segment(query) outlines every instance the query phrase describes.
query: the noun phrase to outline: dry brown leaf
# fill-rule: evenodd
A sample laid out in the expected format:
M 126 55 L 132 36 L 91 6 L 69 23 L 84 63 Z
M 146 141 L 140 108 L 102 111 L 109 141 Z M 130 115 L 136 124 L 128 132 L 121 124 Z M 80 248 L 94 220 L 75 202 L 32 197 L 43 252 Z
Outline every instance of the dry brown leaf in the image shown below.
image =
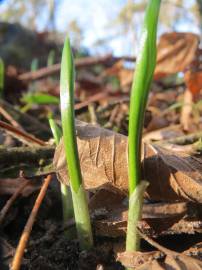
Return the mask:
M 196 100 L 198 95 L 202 89 L 202 70 L 194 72 L 190 70 L 189 70 L 185 73 L 184 78 L 185 82 L 189 90 L 192 92 L 194 100 Z
M 111 67 L 105 70 L 103 75 L 112 76 L 117 76 L 120 82 L 120 85 L 122 89 L 127 86 L 131 84 L 133 77 L 133 70 L 124 68 L 124 62 L 123 60 L 119 60 Z
M 110 235 L 115 235 L 119 233 L 121 228 L 125 231 L 127 223 L 128 215 L 128 208 L 125 197 L 121 194 L 111 190 L 99 189 L 95 194 L 90 200 L 89 205 L 91 212 L 95 217 L 96 223 L 96 229 L 102 229 L 102 235 L 108 235 L 108 230 L 113 230 L 113 233 Z M 189 204 L 182 202 L 176 203 L 156 203 L 144 204 L 143 206 L 142 221 L 147 222 L 143 226 L 145 229 L 145 225 L 149 226 L 152 231 L 158 234 L 169 229 L 180 220 L 188 213 L 189 209 Z M 107 223 L 107 226 L 103 226 L 103 225 Z
M 101 186 L 110 184 L 115 187 L 121 190 L 126 192 L 127 190 L 128 170 L 127 172 L 127 137 L 123 135 L 101 128 L 100 127 L 82 122 L 77 122 L 76 126 L 77 136 L 77 142 L 81 168 L 85 186 L 88 189 L 96 189 Z M 65 155 L 63 142 L 62 140 L 56 150 L 54 158 L 54 164 L 57 172 L 59 176 L 59 180 L 67 184 L 68 184 Z
M 202 242 L 200 242 L 196 244 L 188 249 L 184 251 L 183 250 L 183 254 L 188 255 L 186 256 L 191 256 L 197 259 L 202 260 Z
M 178 72 L 182 72 L 189 67 L 191 63 L 195 63 L 198 56 L 198 48 L 200 40 L 198 35 L 191 33 L 187 33 L 173 32 L 171 33 L 166 33 L 161 36 L 159 41 L 157 53 L 157 63 L 154 78 L 157 80 L 168 75 L 177 73 Z M 123 88 L 131 84 L 133 79 L 133 70 L 127 69 L 124 66 L 124 62 L 125 61 L 121 60 L 116 62 L 113 66 L 105 71 L 105 74 L 110 75 L 114 75 L 119 78 L 121 87 Z M 192 73 L 188 72 L 185 78 L 185 80 L 191 91 L 198 91 L 199 85 L 201 85 L 201 73 L 199 74 L 192 70 Z M 194 84 L 195 82 L 194 80 L 200 81 L 200 83 Z
M 169 123 L 167 119 L 162 115 L 163 116 L 157 115 L 159 116 L 154 115 L 151 120 L 146 129 L 147 131 L 148 132 L 149 132 L 160 129 L 164 128 L 169 126 Z
M 150 142 L 154 141 L 166 140 L 174 138 L 181 136 L 185 135 L 184 134 L 181 129 L 181 126 L 179 125 L 173 125 L 168 127 L 167 127 L 153 131 L 143 134 L 143 141 L 146 143 L 152 143 Z
M 160 38 L 158 46 L 157 65 L 155 71 L 155 79 L 160 78 L 170 74 L 173 74 L 178 72 L 183 71 L 188 67 L 195 58 L 200 40 L 198 35 L 191 33 L 185 33 L 174 32 L 170 33 L 163 34 Z
M 149 197 L 156 200 L 162 200 L 162 199 L 170 201 L 177 200 L 184 200 L 193 201 L 197 202 L 202 203 L 202 161 L 201 159 L 182 152 L 177 152 L 155 145 L 148 145 L 145 147 L 144 160 L 144 174 L 145 178 L 150 182 L 147 192 Z
M 194 100 L 198 99 L 198 95 L 202 89 L 202 49 L 198 48 L 195 57 L 191 63 L 187 68 L 184 75 L 184 79 L 188 89 L 190 90 L 193 95 Z
M 87 189 L 98 189 L 104 186 L 118 189 L 123 192 L 127 193 L 128 185 L 128 141 L 126 136 L 113 132 L 97 126 L 81 122 L 77 122 L 76 126 L 77 134 L 77 142 L 81 168 L 84 184 Z M 142 154 L 144 179 L 149 180 L 148 196 L 152 199 L 165 201 L 182 200 L 192 201 L 202 203 L 202 162 L 200 158 L 193 157 L 188 154 L 182 153 L 177 153 L 174 151 L 166 149 L 156 145 L 144 144 L 144 154 Z M 54 164 L 60 181 L 64 183 L 68 184 L 68 179 L 63 141 L 62 139 L 56 150 L 54 158 Z
M 137 252 L 125 252 L 121 254 L 118 255 L 118 260 L 126 267 L 131 269 L 140 270 L 193 270 L 201 270 L 202 268 L 202 263 L 201 261 L 185 255 L 184 254 L 172 255 L 171 254 L 163 255 L 163 253 L 159 251 L 156 251 L 152 252 L 145 253 Z
M 158 224 L 150 224 L 145 220 L 141 220 L 138 224 L 138 228 L 146 234 L 151 236 L 166 235 L 175 235 L 184 233 L 189 234 L 202 233 L 202 222 L 200 221 L 193 221 L 182 219 L 171 227 L 167 226 L 168 227 L 164 227 L 163 232 L 161 227 L 159 226 L 161 225 L 165 226 L 163 222 L 167 223 L 167 221 L 165 221 L 166 220 L 162 218 L 162 220 L 157 220 Z M 113 219 L 112 217 L 111 221 L 109 216 L 104 217 L 102 213 L 101 218 L 97 218 L 94 222 L 94 226 L 95 234 L 101 236 L 113 238 L 120 237 L 125 237 L 126 235 L 127 225 L 127 221 L 126 217 L 125 219 L 113 215 Z
M 149 243 L 160 251 L 149 252 L 145 253 L 137 252 L 127 252 L 119 253 L 117 259 L 126 267 L 131 269 L 142 270 L 147 270 L 149 269 L 156 270 L 202 270 L 202 261 L 199 260 L 186 255 L 185 254 L 176 252 L 168 249 L 160 245 L 150 238 L 145 235 L 141 233 L 139 234 Z
M 124 266 L 132 268 L 135 268 L 147 262 L 152 263 L 153 260 L 156 260 L 161 259 L 165 257 L 164 253 L 160 252 L 160 251 L 142 252 L 136 251 L 138 252 L 128 252 L 130 251 L 126 252 L 118 253 L 117 258 L 117 260 L 121 262 Z

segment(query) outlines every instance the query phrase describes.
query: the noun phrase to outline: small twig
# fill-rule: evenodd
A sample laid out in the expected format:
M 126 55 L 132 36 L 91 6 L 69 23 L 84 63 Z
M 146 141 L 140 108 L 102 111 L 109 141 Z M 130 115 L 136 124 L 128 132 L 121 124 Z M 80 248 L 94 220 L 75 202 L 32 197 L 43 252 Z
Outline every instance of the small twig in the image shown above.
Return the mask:
M 23 162 L 26 160 L 26 163 L 31 164 L 38 162 L 41 159 L 52 159 L 54 155 L 55 147 L 56 146 L 52 146 L 48 145 L 43 147 L 39 146 L 31 147 L 27 146 L 13 147 L 0 147 L 0 164 L 6 164 L 8 168 L 8 166 L 12 166 Z
M 48 67 L 45 67 L 33 72 L 34 71 L 29 72 L 19 75 L 18 79 L 25 81 L 40 79 L 54 74 L 59 72 L 60 70 L 60 64 L 56 64 Z M 104 56 L 98 57 L 87 57 L 78 59 L 75 61 L 75 65 L 77 69 L 80 68 L 94 65 L 98 64 L 102 64 L 108 62 L 108 61 L 113 59 L 113 58 L 111 54 L 109 54 Z
M 171 250 L 164 247 L 157 243 L 152 239 L 144 234 L 143 234 L 139 229 L 137 230 L 140 236 L 144 239 L 150 244 L 154 247 L 168 256 L 172 257 L 175 261 L 176 260 L 177 265 L 179 266 L 179 263 L 178 265 L 177 260 L 179 260 L 179 258 L 186 260 L 188 259 L 191 264 L 192 261 L 193 265 L 193 269 L 201 269 L 201 266 L 197 263 L 201 263 L 200 262 L 199 260 L 185 254 L 176 252 L 176 251 Z M 181 269 L 180 267 L 179 269 Z
M 21 263 L 26 246 L 29 239 L 30 234 L 35 220 L 40 206 L 46 193 L 48 187 L 52 177 L 50 176 L 52 175 L 48 175 L 45 179 L 40 191 L 40 192 L 35 202 L 34 206 L 26 224 L 17 247 L 15 255 L 13 259 L 11 269 L 14 270 L 19 270 L 21 265 Z
M 115 121 L 115 119 L 120 109 L 120 104 L 119 104 L 115 105 L 115 106 L 112 110 L 111 115 L 109 121 L 105 124 L 105 128 L 109 128 L 113 127 L 113 125 Z
M 18 129 L 18 128 L 12 126 L 5 122 L 0 120 L 0 128 L 1 128 L 11 133 L 14 137 L 19 139 L 20 138 L 28 144 L 33 146 L 33 142 L 34 143 L 38 145 L 45 146 L 46 144 L 45 142 L 29 134 L 28 133 Z
M 77 110 L 78 110 L 83 108 L 89 105 L 90 103 L 99 101 L 103 99 L 108 97 L 108 93 L 106 92 L 100 92 L 102 93 L 98 93 L 90 97 L 86 100 L 77 104 L 76 103 L 74 107 L 76 111 Z
M 3 208 L 1 209 L 0 214 L 0 225 L 1 225 L 8 211 L 11 207 L 15 200 L 20 194 L 29 183 L 30 182 L 26 180 L 26 181 L 21 184 L 23 185 L 20 185 L 20 186 L 15 192 L 7 201 Z
M 172 250 L 170 250 L 162 246 L 146 235 L 141 232 L 140 229 L 137 229 L 139 235 L 150 244 L 154 247 L 166 254 L 170 255 L 175 256 L 175 257 L 180 255 L 181 254 Z
M 197 132 L 192 134 L 185 135 L 170 139 L 167 140 L 163 140 L 159 142 L 156 143 L 161 144 L 162 144 L 166 143 L 182 145 L 191 144 L 195 142 L 201 138 L 202 138 L 202 131 Z
M 91 124 L 96 125 L 98 123 L 97 119 L 97 115 L 96 115 L 94 103 L 88 105 L 88 111 L 90 116 L 91 122 L 90 120 Z
M 0 115 L 1 113 L 3 117 L 9 121 L 12 125 L 13 126 L 17 128 L 22 130 L 23 132 L 24 130 L 21 126 L 8 112 L 1 106 L 0 107 Z
M 10 115 L 24 126 L 26 126 L 26 130 L 36 131 L 35 132 L 35 134 L 41 133 L 43 134 L 44 132 L 48 134 L 50 132 L 49 128 L 34 117 L 25 113 L 23 113 L 18 109 L 14 107 L 14 106 L 2 99 L 0 99 L 0 106 L 5 109 L 4 110 L 8 111 Z M 32 128 L 28 125 L 32 124 Z
M 128 56 L 118 57 L 114 57 L 110 54 L 106 54 L 108 55 L 97 57 L 86 57 L 78 59 L 75 60 L 75 65 L 77 69 L 90 66 L 101 64 L 111 65 L 117 61 L 122 60 L 133 62 L 137 59 L 136 58 Z M 41 79 L 48 76 L 52 75 L 59 72 L 60 70 L 60 64 L 56 64 L 51 66 L 45 67 L 33 72 L 33 71 L 22 74 L 18 76 L 18 79 L 23 81 L 27 81 Z
M 187 87 L 184 93 L 184 104 L 181 111 L 180 122 L 182 126 L 184 131 L 189 131 L 190 127 L 191 116 L 192 112 L 193 103 L 194 95 Z

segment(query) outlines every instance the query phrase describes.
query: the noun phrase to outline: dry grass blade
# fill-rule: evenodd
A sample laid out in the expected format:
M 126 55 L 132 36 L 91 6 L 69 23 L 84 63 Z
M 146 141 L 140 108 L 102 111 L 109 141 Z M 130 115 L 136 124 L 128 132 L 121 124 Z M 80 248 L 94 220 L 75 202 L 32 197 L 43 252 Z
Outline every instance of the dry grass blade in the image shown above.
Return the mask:
M 25 182 L 23 182 L 15 192 L 9 199 L 1 210 L 0 213 L 0 225 L 1 225 L 6 215 L 6 214 L 9 210 L 12 205 L 17 197 L 18 197 L 25 188 L 25 187 L 29 185 L 29 181 L 25 180 Z
M 31 135 L 26 132 L 22 131 L 17 128 L 12 126 L 7 123 L 4 122 L 0 120 L 0 128 L 4 129 L 7 133 L 8 132 L 14 137 L 20 140 L 21 140 L 28 145 L 32 146 L 35 145 L 39 145 L 43 146 L 47 144 L 43 141 Z
M 21 263 L 25 248 L 27 244 L 32 228 L 38 212 L 40 206 L 46 193 L 47 189 L 52 178 L 51 175 L 48 175 L 45 179 L 40 191 L 40 192 L 35 202 L 34 206 L 26 224 L 24 230 L 22 234 L 13 260 L 12 263 L 11 269 L 14 270 L 19 270 L 21 265 Z

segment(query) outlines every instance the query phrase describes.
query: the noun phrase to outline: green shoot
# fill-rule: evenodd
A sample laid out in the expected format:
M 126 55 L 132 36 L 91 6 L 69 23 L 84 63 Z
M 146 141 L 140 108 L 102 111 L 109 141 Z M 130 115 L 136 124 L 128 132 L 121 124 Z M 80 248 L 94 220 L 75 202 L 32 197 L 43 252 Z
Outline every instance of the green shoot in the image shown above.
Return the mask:
M 63 219 L 64 223 L 71 218 L 72 218 L 73 214 L 73 210 L 71 193 L 70 188 L 64 184 L 61 183 L 60 187 L 61 189 L 62 206 L 63 212 Z M 62 132 L 61 130 L 55 122 L 53 118 L 49 118 L 49 124 L 51 128 L 56 145 L 58 145 L 62 136 Z
M 51 50 L 48 55 L 47 64 L 47 66 L 50 66 L 54 64 L 55 58 L 55 51 L 53 50 Z
M 52 117 L 49 117 L 49 124 L 55 141 L 56 146 L 57 145 L 58 145 L 62 136 L 62 132 L 61 130 Z
M 60 102 L 58 97 L 43 93 L 38 92 L 34 93 L 30 92 L 32 93 L 27 93 L 23 95 L 22 100 L 22 102 L 32 105 L 36 105 L 34 104 L 40 105 L 49 104 L 49 105 L 53 104 L 54 105 L 58 105 L 59 103 Z
M 31 71 L 36 71 L 38 69 L 39 63 L 37 62 L 39 62 L 37 58 L 34 58 L 31 63 L 31 68 L 30 66 Z
M 5 74 L 3 73 L 5 73 L 4 62 L 0 57 L 0 96 L 2 99 L 4 87 L 4 78 Z
M 131 251 L 138 250 L 140 242 L 136 228 L 138 220 L 141 218 L 142 199 L 146 186 L 145 181 L 141 181 L 142 178 L 141 173 L 141 141 L 144 117 L 145 110 L 150 86 L 152 80 L 156 62 L 156 37 L 158 17 L 161 0 L 150 0 L 146 12 L 140 44 L 140 49 L 137 60 L 131 92 L 129 122 L 129 213 L 126 244 L 126 250 Z
M 60 83 L 61 114 L 64 142 L 69 178 L 70 176 L 70 184 L 72 195 L 73 204 L 76 226 L 81 250 L 90 249 L 93 245 L 92 232 L 88 207 L 87 200 L 84 188 L 83 188 L 81 171 L 80 166 L 76 138 L 75 124 L 74 101 L 74 78 L 75 74 L 74 69 L 74 65 L 72 53 L 69 38 L 66 38 L 63 49 L 61 66 Z

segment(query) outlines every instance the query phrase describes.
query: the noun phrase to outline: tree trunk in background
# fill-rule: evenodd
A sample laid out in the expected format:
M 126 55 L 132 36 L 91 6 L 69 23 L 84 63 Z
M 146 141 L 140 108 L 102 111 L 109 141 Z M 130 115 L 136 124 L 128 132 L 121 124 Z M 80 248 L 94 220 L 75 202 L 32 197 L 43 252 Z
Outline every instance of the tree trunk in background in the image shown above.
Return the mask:
M 198 8 L 199 10 L 199 14 L 200 18 L 199 16 L 200 24 L 200 31 L 202 34 L 202 0 L 196 0 L 197 2 Z

